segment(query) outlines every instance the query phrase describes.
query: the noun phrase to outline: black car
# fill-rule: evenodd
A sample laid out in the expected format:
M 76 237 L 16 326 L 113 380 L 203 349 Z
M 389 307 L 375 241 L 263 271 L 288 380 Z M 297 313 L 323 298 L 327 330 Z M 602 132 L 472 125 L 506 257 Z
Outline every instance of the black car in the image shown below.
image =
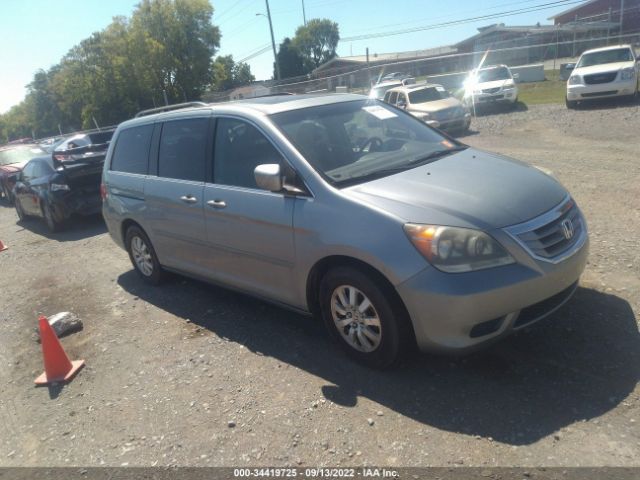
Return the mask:
M 84 152 L 69 156 L 66 161 L 57 160 L 52 156 L 39 157 L 31 160 L 24 167 L 13 190 L 16 210 L 21 222 L 31 216 L 44 218 L 48 228 L 53 232 L 60 230 L 73 214 L 87 215 L 98 214 L 101 210 L 100 182 L 106 149 L 99 152 Z

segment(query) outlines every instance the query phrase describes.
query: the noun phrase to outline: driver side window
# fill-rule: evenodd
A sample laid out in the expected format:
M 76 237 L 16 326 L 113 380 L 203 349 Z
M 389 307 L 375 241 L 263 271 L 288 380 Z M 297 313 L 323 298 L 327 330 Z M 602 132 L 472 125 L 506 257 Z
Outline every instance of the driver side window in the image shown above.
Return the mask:
M 214 158 L 214 183 L 224 185 L 236 186 L 257 189 L 258 187 L 255 180 L 254 171 L 257 166 L 263 164 L 280 164 L 283 169 L 285 164 L 281 155 L 267 138 L 254 126 L 242 120 L 230 118 L 218 118 L 216 128 Z

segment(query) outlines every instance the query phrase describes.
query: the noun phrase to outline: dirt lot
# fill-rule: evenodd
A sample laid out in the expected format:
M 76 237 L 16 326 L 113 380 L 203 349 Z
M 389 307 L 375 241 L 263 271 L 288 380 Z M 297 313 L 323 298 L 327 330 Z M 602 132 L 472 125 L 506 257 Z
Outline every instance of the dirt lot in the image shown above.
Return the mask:
M 557 466 L 640 465 L 640 336 L 637 329 L 640 303 L 640 106 L 611 106 L 571 112 L 558 105 L 479 117 L 465 143 L 500 152 L 549 169 L 570 189 L 588 219 L 591 237 L 591 260 L 574 299 L 545 322 L 471 357 L 453 358 L 422 355 L 409 359 L 401 369 L 388 372 L 371 371 L 350 362 L 331 344 L 318 322 L 222 289 L 178 277 L 160 288 L 145 287 L 132 271 L 126 254 L 115 246 L 98 218 L 62 233 L 50 236 L 39 222 L 18 223 L 14 209 L 0 206 L 0 238 L 11 247 L 0 255 L 0 418 L 3 431 L 0 441 L 0 466 L 67 465 L 214 465 L 237 466 L 275 465 L 500 466 Z M 75 312 L 85 321 L 85 330 L 61 340 L 71 358 L 85 358 L 88 366 L 65 387 L 35 388 L 32 381 L 42 370 L 40 348 L 33 338 L 38 313 Z

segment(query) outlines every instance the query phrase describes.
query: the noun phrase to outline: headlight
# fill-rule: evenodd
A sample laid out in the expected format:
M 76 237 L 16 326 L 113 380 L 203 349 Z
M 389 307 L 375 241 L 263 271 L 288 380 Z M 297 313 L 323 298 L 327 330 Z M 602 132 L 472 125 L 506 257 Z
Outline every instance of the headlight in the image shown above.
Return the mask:
M 515 261 L 498 242 L 484 232 L 472 229 L 442 226 L 414 224 L 404 224 L 404 231 L 416 249 L 435 267 L 442 271 L 450 273 L 458 273 L 484 269 L 514 263 Z
M 572 85 L 581 84 L 582 82 L 582 80 L 580 76 L 578 75 L 574 75 L 570 77 L 568 83 Z
M 423 120 L 427 120 L 431 118 L 431 114 L 429 113 L 420 113 L 419 116 L 420 119 Z
M 621 79 L 624 80 L 628 80 L 633 78 L 635 74 L 635 70 L 633 67 L 629 67 L 622 70 L 621 71 Z

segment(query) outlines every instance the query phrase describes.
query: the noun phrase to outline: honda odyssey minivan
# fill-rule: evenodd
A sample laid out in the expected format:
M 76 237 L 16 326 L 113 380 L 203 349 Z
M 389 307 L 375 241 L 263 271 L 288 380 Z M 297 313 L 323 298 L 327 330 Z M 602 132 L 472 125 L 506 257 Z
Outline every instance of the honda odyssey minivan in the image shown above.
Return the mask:
M 392 365 L 413 344 L 426 351 L 464 352 L 529 325 L 560 307 L 573 294 L 587 259 L 588 241 L 586 221 L 573 198 L 557 180 L 528 164 L 466 146 L 436 131 L 408 113 L 374 99 L 348 94 L 330 95 L 271 96 L 223 104 L 197 106 L 158 113 L 147 112 L 118 126 L 109 148 L 102 175 L 103 213 L 113 240 L 126 250 L 141 279 L 157 285 L 167 272 L 175 272 L 236 289 L 322 319 L 333 336 L 351 356 L 373 367 Z

